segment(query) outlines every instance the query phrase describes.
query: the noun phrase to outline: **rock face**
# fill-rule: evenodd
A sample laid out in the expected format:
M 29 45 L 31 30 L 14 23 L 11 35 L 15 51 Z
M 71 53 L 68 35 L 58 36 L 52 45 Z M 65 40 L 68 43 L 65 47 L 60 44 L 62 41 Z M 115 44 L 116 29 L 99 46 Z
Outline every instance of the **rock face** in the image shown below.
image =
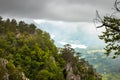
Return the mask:
M 99 76 L 95 70 L 92 66 L 92 64 L 91 66 L 88 62 L 81 58 L 80 60 L 79 58 L 79 54 L 81 53 L 76 53 L 74 49 L 72 48 L 71 47 L 69 44 L 64 45 L 65 48 L 62 50 L 62 56 L 66 63 L 64 68 L 64 72 L 63 73 L 67 76 L 64 76 L 66 80 L 102 80 L 101 77 L 102 76 Z M 96 78 L 95 76 L 96 73 Z M 75 55 L 77 56 L 74 56 Z
M 27 78 L 26 77 L 23 72 L 21 72 L 14 67 L 12 67 L 14 68 L 10 70 L 7 66 L 9 62 L 5 59 L 4 58 L 0 58 L 0 80 L 12 80 L 10 79 L 15 80 L 30 80 Z
M 8 63 L 8 61 L 6 59 L 0 58 L 0 73 L 1 77 L 0 75 L 0 80 L 9 80 L 9 76 L 6 66 Z
M 67 80 L 80 80 L 80 76 L 79 75 L 75 75 L 73 72 L 73 69 L 69 61 L 66 65 L 67 76 Z

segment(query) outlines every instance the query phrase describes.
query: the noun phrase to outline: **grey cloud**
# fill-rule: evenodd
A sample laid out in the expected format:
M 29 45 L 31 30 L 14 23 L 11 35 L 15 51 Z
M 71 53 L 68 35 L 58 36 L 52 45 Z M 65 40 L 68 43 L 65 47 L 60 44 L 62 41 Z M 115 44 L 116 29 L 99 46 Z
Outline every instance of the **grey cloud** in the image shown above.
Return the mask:
M 53 20 L 70 21 L 91 21 L 95 16 L 95 10 L 98 10 L 105 14 L 110 11 L 113 6 L 114 0 L 0 0 L 0 15 L 6 16 L 7 14 L 7 16 L 16 17 L 36 19 L 48 19 Z

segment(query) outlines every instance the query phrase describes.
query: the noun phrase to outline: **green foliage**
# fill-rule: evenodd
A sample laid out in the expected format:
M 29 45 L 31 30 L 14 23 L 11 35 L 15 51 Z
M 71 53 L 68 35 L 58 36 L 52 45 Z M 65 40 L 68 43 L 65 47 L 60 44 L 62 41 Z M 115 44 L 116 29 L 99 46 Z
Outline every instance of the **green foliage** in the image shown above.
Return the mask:
M 14 64 L 9 62 L 7 65 L 8 73 L 9 75 L 10 73 L 9 78 L 11 80 L 21 80 L 22 79 L 22 75 L 20 71 L 21 70 L 16 69 L 14 65 Z
M 98 37 L 106 42 L 104 43 L 108 43 L 108 44 L 105 49 L 106 50 L 106 54 L 107 56 L 111 54 L 109 53 L 114 53 L 114 54 L 113 58 L 118 57 L 116 56 L 120 55 L 120 43 L 119 45 L 120 39 L 120 19 L 115 18 L 113 17 L 109 17 L 105 16 L 103 22 L 102 23 L 105 27 L 106 31 L 104 32 L 103 33 L 103 34 Z
M 39 71 L 36 77 L 36 80 L 52 80 L 52 79 L 54 76 L 54 74 L 50 72 L 47 71 L 49 70 L 42 70 L 40 71 Z
M 18 76 L 19 73 L 17 72 L 24 72 L 27 77 L 31 79 L 30 80 L 50 80 L 64 80 L 63 77 L 61 64 L 59 64 L 65 62 L 60 58 L 60 60 L 56 59 L 60 57 L 58 54 L 57 53 L 57 49 L 50 37 L 49 33 L 46 32 L 39 29 L 36 29 L 36 26 L 33 24 L 26 24 L 25 22 L 21 21 L 17 23 L 15 19 L 10 20 L 10 19 L 5 20 L 3 21 L 1 17 L 0 19 L 0 29 L 3 29 L 1 30 L 0 31 L 0 57 L 7 59 L 9 61 L 9 65 L 8 63 L 7 68 L 9 71 L 10 76 L 8 77 L 12 80 L 21 80 L 21 76 Z M 3 73 L 4 69 L 3 71 L 0 67 L 0 71 Z M 60 61 L 61 60 L 63 61 Z
M 100 75 L 95 71 L 96 70 L 92 68 L 94 67 L 88 63 L 88 62 L 83 59 L 79 59 L 80 57 L 80 53 L 76 53 L 74 49 L 70 47 L 72 46 L 70 44 L 66 44 L 65 46 L 64 44 L 64 47 L 61 51 L 63 59 L 66 61 L 66 67 L 67 65 L 66 70 L 67 72 L 73 74 L 77 75 L 79 75 L 81 80 L 82 79 L 85 80 L 83 79 L 88 80 L 102 80 Z M 73 71 L 73 73 L 71 71 L 72 68 Z M 69 67 L 67 66 L 71 67 L 71 68 L 67 68 Z M 78 56 L 75 56 L 76 55 Z
M 11 19 L 3 20 L 0 16 L 0 56 L 8 61 L 8 63 L 5 70 L 4 68 L 3 70 L 3 66 L 0 66 L 0 80 L 1 80 L 5 73 L 8 71 L 9 77 L 10 80 L 23 80 L 24 75 L 25 76 L 29 78 L 31 80 L 66 80 L 66 76 L 68 72 L 66 71 L 65 70 L 66 63 L 70 62 L 72 67 L 73 67 L 73 72 L 76 76 L 77 75 L 79 74 L 81 77 L 81 79 L 94 80 L 98 80 L 94 78 L 94 73 L 95 73 L 92 67 L 83 59 L 79 59 L 79 52 L 75 58 L 74 54 L 76 53 L 74 49 L 73 50 L 69 44 L 65 45 L 65 48 L 63 48 L 61 54 L 58 53 L 58 49 L 57 48 L 54 44 L 52 39 L 50 37 L 49 33 L 46 32 L 36 28 L 37 27 L 33 24 L 27 24 L 23 21 L 18 22 L 14 19 L 10 20 Z M 88 68 L 88 69 L 86 68 L 87 66 Z
M 5 59 L 4 58 L 0 58 L 0 80 L 9 80 L 7 79 L 14 80 L 23 80 L 23 76 L 24 74 L 19 70 L 15 67 L 13 63 L 9 62 Z M 25 76 L 24 77 L 25 79 Z

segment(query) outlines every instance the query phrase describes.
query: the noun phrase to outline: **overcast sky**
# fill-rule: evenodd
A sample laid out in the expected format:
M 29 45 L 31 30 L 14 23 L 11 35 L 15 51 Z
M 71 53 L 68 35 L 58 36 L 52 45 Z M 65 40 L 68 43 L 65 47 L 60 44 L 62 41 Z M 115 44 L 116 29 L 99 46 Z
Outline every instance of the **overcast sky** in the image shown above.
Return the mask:
M 95 11 L 98 10 L 102 16 L 102 14 L 105 14 L 110 13 L 111 9 L 112 11 L 113 5 L 115 0 L 0 0 L 0 15 L 3 16 L 18 18 L 22 18 L 37 19 L 42 19 L 53 20 L 64 21 L 68 21 L 77 22 L 75 21 L 82 22 L 80 21 L 84 22 L 91 21 L 95 18 Z

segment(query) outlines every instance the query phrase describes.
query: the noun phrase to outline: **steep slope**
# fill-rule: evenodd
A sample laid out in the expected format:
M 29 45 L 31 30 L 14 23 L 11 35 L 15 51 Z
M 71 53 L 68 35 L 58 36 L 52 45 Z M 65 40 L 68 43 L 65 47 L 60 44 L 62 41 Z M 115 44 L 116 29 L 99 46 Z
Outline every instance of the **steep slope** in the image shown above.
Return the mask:
M 84 25 L 87 23 L 83 24 L 85 23 L 75 23 L 74 25 L 71 23 L 63 22 L 59 22 L 59 21 L 55 23 L 55 22 L 46 21 L 45 23 L 45 21 L 40 23 L 35 23 L 37 26 L 43 29 L 48 31 L 49 33 L 50 31 L 50 34 L 54 35 L 55 44 L 58 46 L 62 46 L 61 43 L 63 44 L 67 43 L 71 44 L 75 44 L 72 46 L 76 46 L 73 48 L 77 48 L 75 49 L 77 52 L 81 52 L 82 58 L 85 58 L 86 61 L 90 61 L 88 62 L 93 65 L 94 69 L 95 67 L 99 73 L 103 74 L 102 76 L 106 78 L 103 79 L 107 80 L 107 79 L 109 80 L 109 77 L 114 80 L 119 80 L 120 78 L 119 79 L 120 70 L 119 72 L 120 68 L 120 59 L 113 59 L 109 57 L 106 57 L 104 49 L 106 44 L 102 41 L 100 40 L 98 36 L 99 32 L 99 29 L 96 29 L 94 25 L 91 26 L 91 24 L 87 25 Z M 80 48 L 79 45 L 81 45 L 81 44 L 87 47 L 85 48 L 80 46 Z M 64 33 L 64 35 L 60 36 L 60 35 Z M 110 76 L 113 75 L 112 74 L 117 76 Z M 107 74 L 104 74 L 105 72 Z M 101 29 L 100 31 L 102 31 Z
M 1 61 L 0 66 L 0 70 L 6 73 L 4 74 L 0 73 L 1 74 L 0 78 L 3 79 L 5 75 L 6 80 L 8 79 L 15 80 L 22 80 L 20 79 L 24 77 L 21 75 L 24 75 L 25 80 L 26 80 L 29 78 L 31 80 L 74 80 L 86 79 L 93 80 L 101 80 L 101 76 L 98 75 L 91 65 L 90 65 L 83 59 L 79 59 L 79 58 L 74 56 L 73 53 L 75 52 L 67 54 L 70 51 L 66 52 L 60 52 L 59 54 L 59 49 L 54 45 L 54 41 L 53 41 L 48 33 L 40 29 L 36 28 L 37 27 L 33 24 L 28 24 L 23 21 L 18 22 L 14 19 L 10 20 L 11 19 L 3 20 L 0 17 L 0 59 Z M 63 47 L 62 51 L 66 51 Z M 68 60 L 67 61 L 65 56 L 67 56 Z M 3 65 L 2 61 L 3 62 L 4 60 L 5 64 Z M 70 49 L 74 51 L 74 50 L 68 47 L 68 49 Z M 72 77 L 74 76 L 75 78 Z

